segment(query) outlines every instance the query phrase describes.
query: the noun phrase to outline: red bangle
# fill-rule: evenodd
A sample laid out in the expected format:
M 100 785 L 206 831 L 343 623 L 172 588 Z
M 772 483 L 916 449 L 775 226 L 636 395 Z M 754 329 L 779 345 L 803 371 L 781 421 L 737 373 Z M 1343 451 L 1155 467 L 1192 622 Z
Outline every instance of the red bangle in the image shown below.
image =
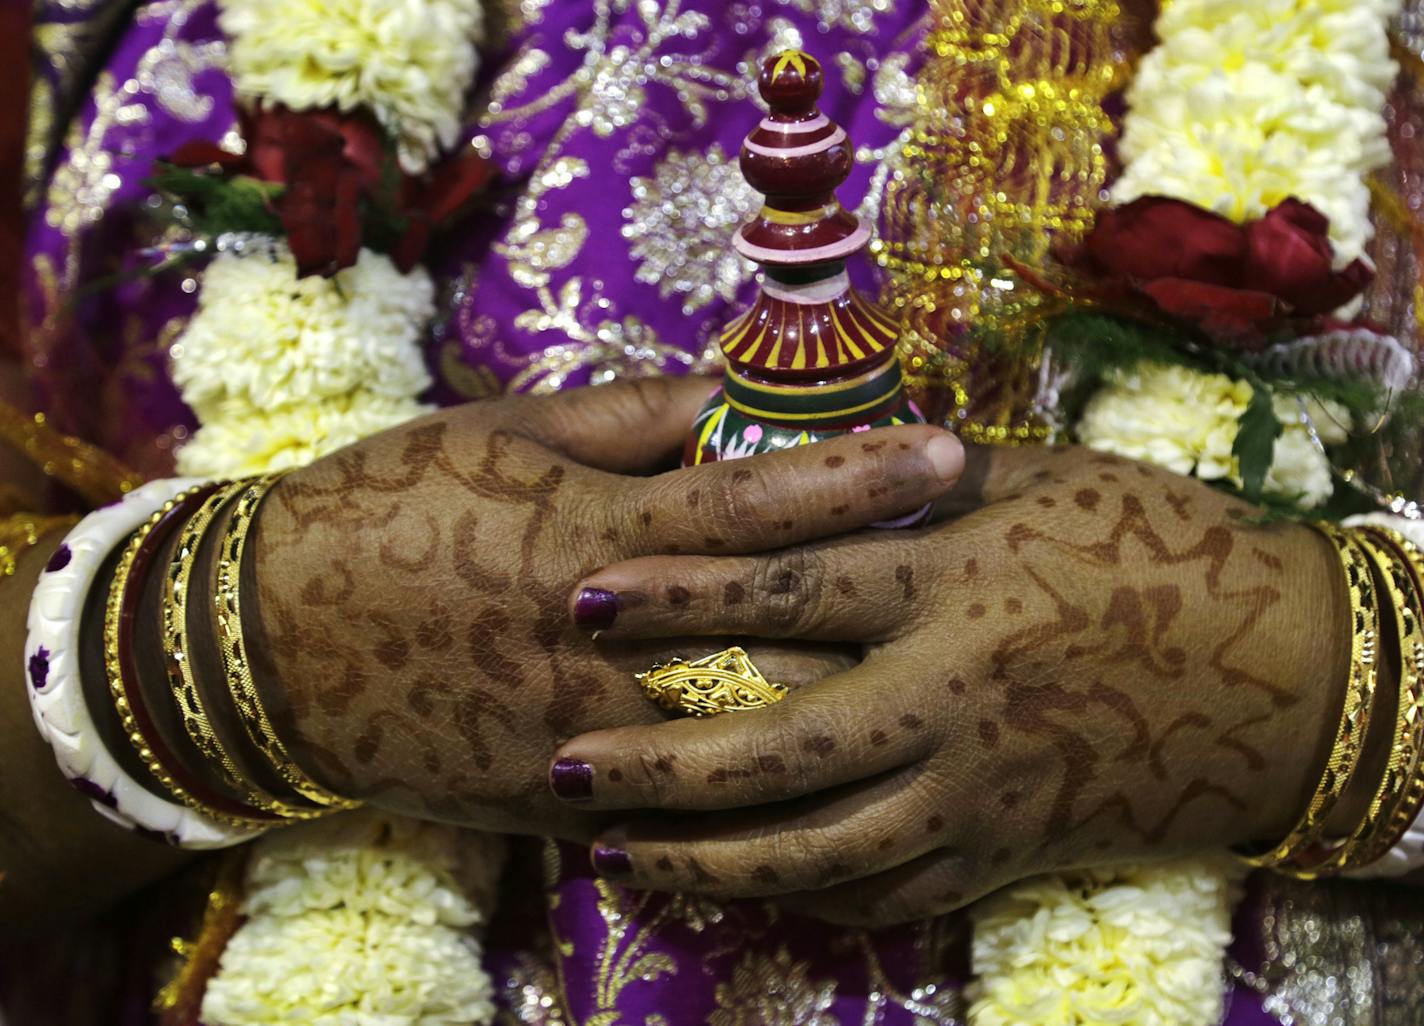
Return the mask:
M 128 719 L 124 728 L 150 773 L 164 783 L 164 776 L 181 790 L 174 795 L 206 814 L 244 826 L 268 825 L 280 817 L 218 792 L 188 770 L 172 750 L 164 745 L 141 689 L 136 685 L 139 678 L 134 653 L 133 638 L 145 580 L 156 554 L 178 526 L 192 516 L 196 508 L 220 486 L 215 484 L 193 489 L 165 506 L 133 542 L 133 551 L 125 557 L 129 565 L 122 579 L 114 579 L 120 594 L 109 596 L 105 625 L 105 660 L 112 658 L 110 686 L 117 703 L 122 702 L 121 719 Z

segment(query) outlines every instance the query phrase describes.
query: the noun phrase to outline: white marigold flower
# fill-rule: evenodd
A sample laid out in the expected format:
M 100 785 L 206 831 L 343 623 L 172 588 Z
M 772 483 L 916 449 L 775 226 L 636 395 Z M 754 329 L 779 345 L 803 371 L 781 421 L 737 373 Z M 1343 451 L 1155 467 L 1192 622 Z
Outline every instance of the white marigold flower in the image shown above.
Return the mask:
M 1219 374 L 1203 374 L 1177 365 L 1143 364 L 1132 371 L 1116 371 L 1086 405 L 1078 426 L 1079 440 L 1089 447 L 1152 463 L 1180 474 L 1213 480 L 1231 476 L 1237 468 L 1231 452 L 1237 431 L 1237 422 L 1249 404 L 1252 393 L 1250 385 Z
M 464 100 L 479 67 L 475 46 L 483 34 L 483 9 L 478 0 L 342 0 L 338 4 L 319 0 L 221 0 L 220 26 L 230 38 L 230 69 L 239 95 L 246 99 L 280 103 L 299 111 L 334 106 L 343 112 L 366 106 L 398 141 L 402 166 L 414 173 L 424 170 L 442 149 L 449 149 L 457 139 Z
M 247 919 L 230 941 L 202 1003 L 203 1021 L 214 1026 L 469 1026 L 491 1022 L 494 1012 L 491 981 L 481 966 L 481 949 L 469 927 L 483 921 L 482 905 L 490 904 L 503 850 L 498 837 L 361 811 L 294 827 L 259 840 L 252 853 L 242 911 Z
M 979 978 L 971 988 L 970 1026 L 1022 1026 L 1026 1023 L 1081 1024 L 1130 1023 L 1134 1026 L 1212 1026 L 1219 1021 L 1224 996 L 1223 955 L 1230 938 L 1230 918 L 1235 888 L 1226 863 L 1191 860 L 1139 869 L 1092 871 L 1039 877 L 1011 886 L 973 907 L 972 968 Z
M 1130 371 L 1115 371 L 1087 403 L 1077 427 L 1079 441 L 1091 448 L 1133 458 L 1207 481 L 1226 479 L 1240 484 L 1239 463 L 1232 453 L 1240 420 L 1254 394 L 1250 384 L 1223 375 L 1203 373 L 1176 365 L 1143 364 Z M 1266 493 L 1290 499 L 1309 509 L 1324 502 L 1333 493 L 1333 478 L 1328 459 L 1312 442 L 1295 396 L 1276 395 L 1272 404 L 1285 429 L 1274 446 L 1272 464 L 1263 487 Z M 1325 445 L 1340 443 L 1346 437 L 1350 423 L 1349 412 L 1337 404 L 1307 400 L 1306 412 Z
M 311 402 L 263 409 L 241 400 L 227 400 L 210 410 L 210 417 L 177 453 L 177 469 L 181 475 L 211 478 L 234 478 L 296 469 L 366 437 L 401 424 L 434 409 L 411 398 L 394 398 L 357 390 L 344 395 Z
M 235 400 L 260 409 L 330 400 L 360 389 L 388 399 L 411 399 L 431 383 L 419 343 L 435 311 L 433 282 L 422 268 L 403 275 L 386 256 L 362 249 L 357 264 L 328 279 L 315 276 L 298 279 L 294 260 L 284 244 L 274 242 L 271 246 L 253 245 L 241 254 L 230 251 L 219 254 L 205 270 L 198 310 L 172 348 L 173 377 L 185 400 L 206 424 L 221 404 Z

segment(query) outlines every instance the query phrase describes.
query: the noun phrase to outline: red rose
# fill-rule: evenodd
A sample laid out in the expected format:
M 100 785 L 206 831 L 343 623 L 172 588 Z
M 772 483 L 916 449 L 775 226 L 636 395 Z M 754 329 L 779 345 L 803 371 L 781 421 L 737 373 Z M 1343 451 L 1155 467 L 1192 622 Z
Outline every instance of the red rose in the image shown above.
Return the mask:
M 1363 290 L 1373 273 L 1361 259 L 1338 272 L 1333 269 L 1333 249 L 1328 237 L 1328 219 L 1314 208 L 1296 199 L 1286 199 L 1257 221 L 1241 226 L 1195 205 L 1165 197 L 1149 196 L 1103 212 L 1086 240 L 1064 259 L 1090 274 L 1107 295 L 1142 295 L 1165 314 L 1193 322 L 1219 341 L 1247 348 L 1259 348 L 1288 318 L 1317 317 L 1346 304 Z
M 1228 286 L 1236 284 L 1248 248 L 1241 228 L 1227 219 L 1194 205 L 1163 197 L 1150 196 L 1101 212 L 1090 235 L 1083 242 L 1083 252 L 1101 273 L 1108 277 L 1148 281 L 1164 278 L 1177 278 Z
M 1245 233 L 1249 249 L 1245 277 L 1245 286 L 1280 296 L 1298 317 L 1324 315 L 1342 306 L 1363 291 L 1372 278 L 1372 272 L 1364 261 L 1357 259 L 1339 272 L 1333 270 L 1333 248 L 1328 239 L 1328 219 L 1313 207 L 1291 197 L 1272 209 L 1261 219 L 1246 226 Z
M 434 228 L 455 213 L 493 174 L 490 164 L 468 147 L 426 175 L 414 176 L 400 172 L 381 128 L 368 113 L 341 114 L 334 111 L 295 112 L 277 104 L 245 112 L 241 122 L 247 150 L 239 156 L 207 142 L 185 144 L 168 161 L 183 167 L 219 166 L 225 174 L 243 175 L 284 186 L 271 202 L 282 223 L 300 275 L 330 275 L 357 262 L 368 218 L 375 218 L 384 226 L 394 225 L 399 233 L 389 254 L 402 271 L 410 271 L 422 257 Z

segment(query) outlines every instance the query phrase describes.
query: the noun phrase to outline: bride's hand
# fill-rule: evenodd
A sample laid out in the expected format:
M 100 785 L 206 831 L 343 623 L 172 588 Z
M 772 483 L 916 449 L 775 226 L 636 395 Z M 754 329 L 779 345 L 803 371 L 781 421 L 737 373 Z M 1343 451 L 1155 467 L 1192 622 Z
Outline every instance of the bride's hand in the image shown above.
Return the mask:
M 659 657 L 666 645 L 597 655 L 564 616 L 564 597 L 577 578 L 608 562 L 656 553 L 752 552 L 802 542 L 918 508 L 943 493 L 963 465 L 959 444 L 945 432 L 919 426 L 886 430 L 883 448 L 868 454 L 857 439 L 754 460 L 639 477 L 673 461 L 710 382 L 658 380 L 590 389 L 545 399 L 514 398 L 451 409 L 359 443 L 283 479 L 262 508 L 253 542 L 256 583 L 248 644 L 297 761 L 335 791 L 395 810 L 495 829 L 586 836 L 590 821 L 556 802 L 544 785 L 544 762 L 554 746 L 583 729 L 656 720 L 656 716 L 627 686 L 630 671 Z M 781 645 L 758 655 L 797 682 L 813 680 L 848 664 L 845 654 Z M 614 608 L 595 599 L 582 609 L 584 622 L 597 626 Z
M 592 574 L 580 586 L 647 597 L 623 610 L 597 646 L 611 652 L 621 640 L 728 634 L 862 642 L 864 663 L 762 710 L 590 733 L 565 744 L 555 758 L 592 766 L 592 809 L 626 811 L 592 848 L 598 871 L 637 886 L 739 896 L 796 894 L 794 906 L 846 922 L 892 922 L 951 910 L 1015 878 L 1052 869 L 1189 852 L 1283 837 L 1306 802 L 1329 744 L 1348 664 L 1348 624 L 1340 567 L 1329 543 L 1304 526 L 1256 526 L 1252 508 L 1202 484 L 1125 460 L 1072 450 L 1000 455 L 982 495 L 949 498 L 980 510 L 921 531 L 865 533 L 759 556 L 666 556 L 629 561 Z M 971 449 L 966 484 L 982 460 Z

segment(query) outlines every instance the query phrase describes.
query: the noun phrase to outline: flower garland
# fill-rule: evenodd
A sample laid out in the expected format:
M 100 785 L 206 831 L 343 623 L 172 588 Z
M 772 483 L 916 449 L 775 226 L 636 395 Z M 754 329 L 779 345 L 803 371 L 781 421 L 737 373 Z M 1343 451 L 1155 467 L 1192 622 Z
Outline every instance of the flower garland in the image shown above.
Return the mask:
M 197 311 L 172 349 L 174 381 L 202 424 L 177 457 L 180 474 L 216 476 L 242 476 L 293 468 L 368 435 L 399 424 L 431 409 L 415 398 L 431 384 L 418 343 L 435 312 L 433 282 L 421 267 L 402 275 L 386 256 L 363 249 L 356 264 L 330 278 L 299 278 L 290 249 L 279 239 L 242 238 L 207 265 Z
M 468 893 L 491 890 L 503 860 L 499 837 L 366 812 L 357 812 L 270 835 L 255 843 L 246 872 L 246 893 L 239 910 L 246 918 L 223 951 L 219 972 L 208 983 L 202 1004 L 202 1021 L 215 1026 L 270 1026 L 275 1023 L 307 1023 L 317 1026 L 380 1023 L 384 1026 L 453 1026 L 490 1021 L 494 1015 L 492 982 L 481 966 L 481 947 L 469 930 L 486 919 Z
M 236 154 L 201 141 L 184 146 L 155 176 L 154 185 L 174 200 L 194 240 L 165 254 L 175 261 L 210 255 L 197 310 L 171 349 L 173 379 L 201 425 L 176 457 L 180 473 L 210 477 L 237 477 L 293 468 L 430 410 L 418 398 L 432 383 L 419 345 L 436 313 L 433 282 L 418 262 L 431 236 L 491 174 L 471 150 L 434 165 L 439 152 L 453 144 L 465 93 L 473 80 L 482 15 L 478 0 L 359 0 L 333 5 L 310 0 L 220 0 L 236 90 L 250 104 L 241 114 L 245 150 Z M 473 931 L 492 909 L 503 850 L 499 837 L 361 811 L 264 836 L 252 846 L 240 911 L 246 918 L 227 943 L 201 997 L 202 1020 L 210 1026 L 347 1026 L 476 1026 L 494 1018 L 493 990 Z
M 1222 951 L 1231 939 L 1230 922 L 1237 875 L 1227 863 L 1199 860 L 1148 867 L 1049 875 L 1020 882 L 975 905 L 971 964 L 979 979 L 971 986 L 969 1020 L 977 1026 L 1071 1026 L 1115 1023 L 1136 1026 L 1210 1026 L 1220 1021 L 1226 989 Z

